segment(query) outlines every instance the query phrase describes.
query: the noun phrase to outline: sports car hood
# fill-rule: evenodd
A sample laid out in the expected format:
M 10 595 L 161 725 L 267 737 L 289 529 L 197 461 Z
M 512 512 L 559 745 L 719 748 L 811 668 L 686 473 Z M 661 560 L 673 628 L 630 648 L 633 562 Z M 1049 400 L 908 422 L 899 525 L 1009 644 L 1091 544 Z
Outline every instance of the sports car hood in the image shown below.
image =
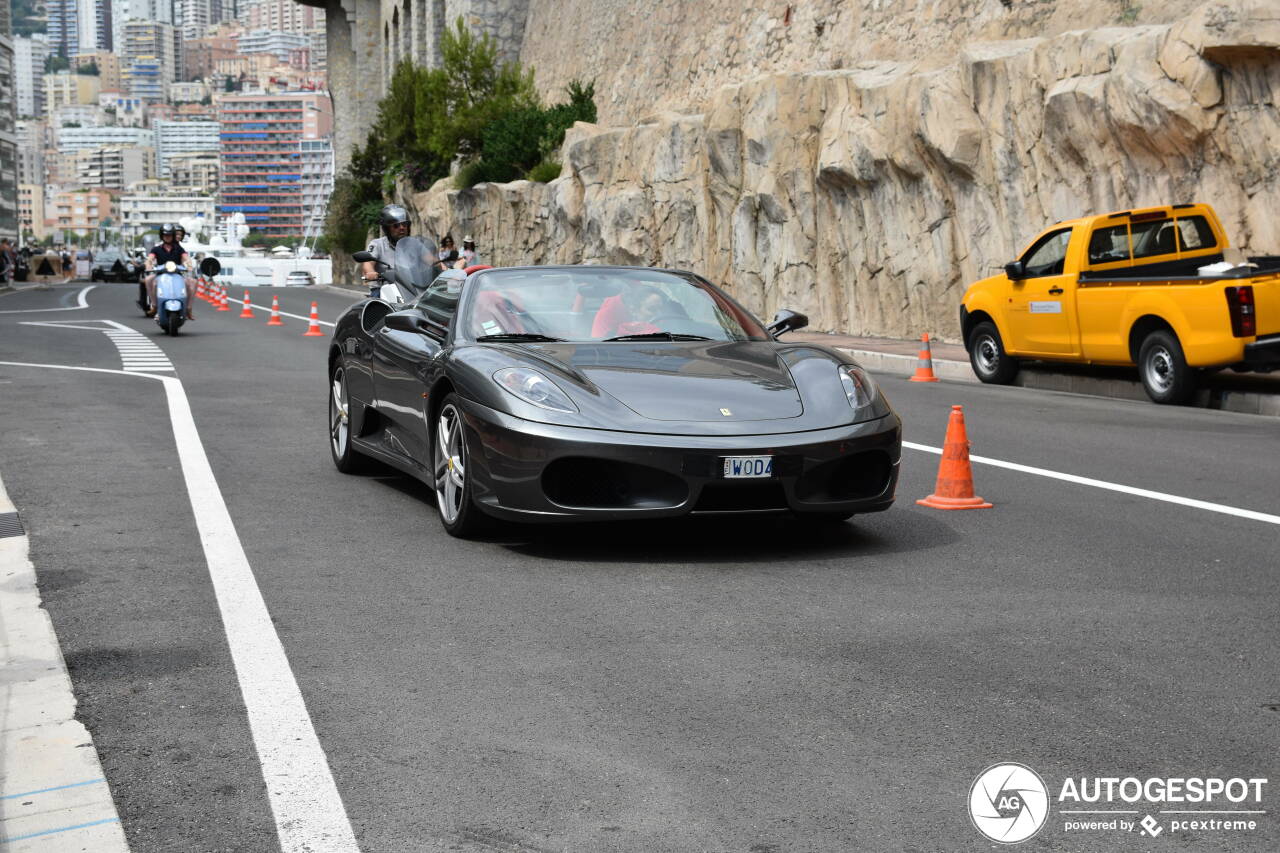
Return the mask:
M 473 344 L 456 350 L 452 376 L 471 398 L 530 420 L 619 431 L 705 436 L 779 434 L 822 429 L 883 417 L 892 412 L 879 396 L 873 406 L 855 413 L 849 406 L 837 368 L 849 358 L 821 345 L 763 341 L 729 342 L 652 342 Z M 577 413 L 557 413 L 520 403 L 509 393 L 497 389 L 490 378 L 495 370 L 514 364 L 533 366 L 557 383 L 575 402 Z
M 752 421 L 799 417 L 804 409 L 792 376 L 771 344 L 752 342 L 701 342 L 673 346 L 669 344 L 580 344 L 552 350 L 564 365 L 644 418 L 663 421 Z

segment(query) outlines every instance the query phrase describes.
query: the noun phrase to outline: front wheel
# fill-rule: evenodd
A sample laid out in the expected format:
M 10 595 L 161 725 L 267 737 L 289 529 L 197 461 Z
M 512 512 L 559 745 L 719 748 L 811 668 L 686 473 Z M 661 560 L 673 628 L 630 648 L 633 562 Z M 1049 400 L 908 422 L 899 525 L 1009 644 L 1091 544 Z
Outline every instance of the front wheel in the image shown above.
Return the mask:
M 972 369 L 981 382 L 989 384 L 1009 384 L 1018 373 L 1018 360 L 1006 353 L 999 332 L 992 322 L 982 322 L 975 327 L 969 337 L 968 348 Z
M 1195 372 L 1187 364 L 1177 337 L 1171 331 L 1160 330 L 1150 333 L 1140 346 L 1138 363 L 1141 380 L 1148 396 L 1156 403 L 1180 405 L 1189 402 L 1195 390 Z
M 451 393 L 446 397 L 436 422 L 435 440 L 433 448 L 433 472 L 438 512 L 442 524 L 448 534 L 461 538 L 467 538 L 475 534 L 484 526 L 485 518 L 472 499 L 472 482 L 471 461 L 467 451 L 464 422 L 458 397 Z
M 179 313 L 170 311 L 166 318 L 165 332 L 170 336 L 177 337 L 181 323 L 181 318 Z

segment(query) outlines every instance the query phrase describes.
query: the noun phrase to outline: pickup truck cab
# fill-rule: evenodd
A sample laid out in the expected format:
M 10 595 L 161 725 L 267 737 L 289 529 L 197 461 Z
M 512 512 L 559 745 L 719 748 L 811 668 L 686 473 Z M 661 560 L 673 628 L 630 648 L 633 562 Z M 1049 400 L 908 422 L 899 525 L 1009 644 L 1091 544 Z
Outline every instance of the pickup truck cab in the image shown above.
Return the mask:
M 1084 364 L 1137 365 L 1146 393 L 1157 403 L 1186 403 L 1193 394 L 1199 369 L 1230 368 L 1268 372 L 1280 367 L 1280 256 L 1248 257 L 1232 248 L 1211 206 L 1184 204 L 1105 214 L 1058 223 L 1037 236 L 1017 260 L 1006 265 L 1004 273 L 970 284 L 960 306 L 961 330 L 974 372 L 982 382 L 1004 384 L 1014 379 L 1020 358 Z

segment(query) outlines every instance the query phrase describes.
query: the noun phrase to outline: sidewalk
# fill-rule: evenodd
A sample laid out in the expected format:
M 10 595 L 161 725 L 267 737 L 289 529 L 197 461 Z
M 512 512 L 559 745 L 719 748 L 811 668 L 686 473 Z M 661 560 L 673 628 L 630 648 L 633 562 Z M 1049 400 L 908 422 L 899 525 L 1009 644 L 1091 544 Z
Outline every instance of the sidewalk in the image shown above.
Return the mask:
M 75 718 L 76 704 L 67 670 L 48 613 L 41 607 L 34 568 L 28 557 L 29 542 L 20 518 L 0 482 L 0 852 L 17 853 L 128 853 L 125 837 L 90 734 Z
M 1025 362 L 1013 383 L 1021 387 L 1141 401 L 1149 401 L 1134 368 Z M 1238 374 L 1228 370 L 1204 376 L 1193 404 L 1197 407 L 1280 417 L 1280 374 Z M 842 350 L 869 370 L 904 376 L 914 374 L 921 345 L 919 341 L 804 332 L 787 334 L 785 340 L 824 344 Z M 934 371 L 939 380 L 977 382 L 966 353 L 961 345 L 932 342 L 931 346 Z

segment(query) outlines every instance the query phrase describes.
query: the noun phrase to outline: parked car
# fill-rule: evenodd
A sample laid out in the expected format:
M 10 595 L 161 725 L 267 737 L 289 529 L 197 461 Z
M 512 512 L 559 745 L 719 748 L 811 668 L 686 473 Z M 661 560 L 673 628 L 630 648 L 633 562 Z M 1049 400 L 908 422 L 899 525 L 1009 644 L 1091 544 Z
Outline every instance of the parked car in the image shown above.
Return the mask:
M 448 270 L 430 279 L 430 253 L 421 252 L 421 277 L 400 249 L 396 250 L 394 275 L 413 301 L 402 308 L 372 298 L 355 304 L 337 322 L 329 356 L 331 452 L 338 469 L 351 473 L 373 457 L 431 485 L 444 528 L 454 536 L 470 536 L 486 517 L 535 522 L 636 519 L 705 514 L 785 512 L 829 522 L 887 509 L 893 503 L 901 448 L 901 422 L 868 374 L 839 351 L 816 344 L 779 342 L 776 337 L 807 324 L 804 316 L 783 310 L 768 328 L 712 284 L 689 272 L 597 266 Z
M 315 279 L 312 273 L 306 270 L 291 270 L 286 277 L 285 286 L 310 286 L 315 284 Z
M 135 260 L 114 249 L 104 249 L 95 255 L 90 272 L 90 280 L 95 281 L 138 281 L 142 268 Z
M 976 282 L 968 287 L 959 310 L 962 333 L 974 372 L 982 382 L 1002 384 L 1012 380 L 1022 358 L 1053 362 L 1136 366 L 1148 396 L 1157 403 L 1185 403 L 1193 396 L 1198 370 L 1228 367 L 1243 371 L 1280 370 L 1280 256 L 1248 257 L 1233 249 L 1212 207 L 1202 204 L 1181 204 L 1111 213 L 1058 223 L 1039 235 L 1017 260 L 1006 265 L 1004 273 Z

